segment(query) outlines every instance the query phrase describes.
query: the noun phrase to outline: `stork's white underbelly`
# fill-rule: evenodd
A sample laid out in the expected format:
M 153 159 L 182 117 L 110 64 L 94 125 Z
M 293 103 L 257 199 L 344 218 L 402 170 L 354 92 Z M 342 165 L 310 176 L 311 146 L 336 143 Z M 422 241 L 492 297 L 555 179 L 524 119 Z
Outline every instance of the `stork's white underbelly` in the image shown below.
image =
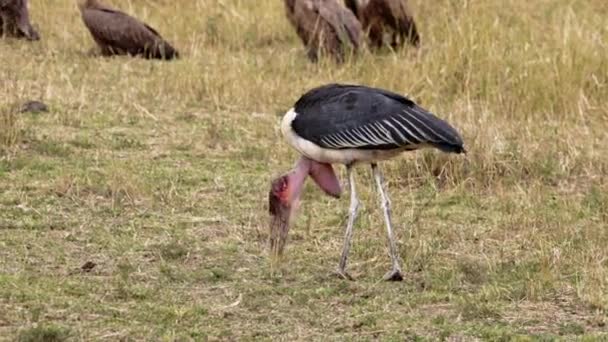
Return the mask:
M 294 119 L 298 115 L 292 107 L 284 116 L 282 120 L 281 127 L 282 134 L 288 142 L 292 146 L 303 155 L 313 160 L 324 163 L 334 163 L 349 164 L 355 162 L 372 162 L 391 158 L 403 151 L 405 149 L 383 150 L 375 150 L 371 149 L 367 150 L 359 149 L 330 149 L 322 147 L 297 135 L 293 129 L 291 124 Z

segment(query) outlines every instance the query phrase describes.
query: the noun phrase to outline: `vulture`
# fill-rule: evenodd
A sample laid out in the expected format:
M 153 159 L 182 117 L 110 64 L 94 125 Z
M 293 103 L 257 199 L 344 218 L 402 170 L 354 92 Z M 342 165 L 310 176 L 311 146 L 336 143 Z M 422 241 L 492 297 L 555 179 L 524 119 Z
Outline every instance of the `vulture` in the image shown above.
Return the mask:
M 151 58 L 168 60 L 179 57 L 179 52 L 163 39 L 163 38 L 155 29 L 133 17 L 123 12 L 111 8 L 102 4 L 97 0 L 86 0 L 78 4 L 84 23 L 90 32 L 93 38 L 99 47 L 103 56 L 124 55 L 142 56 L 151 59 Z
M 376 48 L 381 48 L 384 44 L 384 38 L 386 33 L 390 38 L 390 44 L 392 48 L 396 48 L 408 42 L 414 46 L 418 47 L 420 43 L 420 37 L 418 32 L 410 9 L 408 5 L 408 0 L 345 0 L 346 5 L 355 15 L 361 23 L 363 29 L 368 35 L 370 45 Z
M 308 58 L 315 63 L 321 54 L 329 54 L 338 62 L 343 62 L 346 54 L 350 52 L 355 53 L 360 47 L 362 39 L 362 30 L 361 25 L 352 12 L 347 9 L 337 0 L 284 0 L 287 18 L 295 29 L 298 35 L 306 47 Z
M 0 0 L 0 36 L 10 36 L 18 38 L 24 38 L 32 41 L 41 39 L 38 33 L 32 26 L 29 19 L 28 6 L 27 0 Z

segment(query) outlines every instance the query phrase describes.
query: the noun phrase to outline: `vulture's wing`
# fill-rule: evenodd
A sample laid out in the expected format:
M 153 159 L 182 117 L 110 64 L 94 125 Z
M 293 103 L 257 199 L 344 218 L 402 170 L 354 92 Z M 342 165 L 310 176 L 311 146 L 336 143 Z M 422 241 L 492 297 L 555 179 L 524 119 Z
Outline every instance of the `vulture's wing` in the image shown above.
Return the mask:
M 351 44 L 357 49 L 360 45 L 361 33 L 362 29 L 360 24 L 353 13 L 340 4 L 337 0 L 329 0 L 327 1 L 320 1 L 318 8 L 319 14 L 332 28 L 340 40 L 342 44 L 346 46 Z
M 343 19 L 342 21 L 343 25 L 347 32 L 351 42 L 356 48 L 359 48 L 361 44 L 363 35 L 361 23 L 359 21 L 356 17 L 354 13 L 347 9 L 342 7 L 341 11 Z
M 136 54 L 156 49 L 161 45 L 173 48 L 163 40 L 159 33 L 148 25 L 125 13 L 115 10 L 107 8 L 97 9 L 91 9 L 85 8 L 82 12 L 83 21 L 96 40 L 115 49 L 118 49 L 132 54 Z
M 398 30 L 402 35 L 406 36 L 413 45 L 418 46 L 420 42 L 420 38 L 413 15 L 413 13 L 408 3 L 408 0 L 388 0 L 389 6 L 391 12 L 395 18 Z
M 318 6 L 316 0 L 285 0 L 285 6 L 287 18 L 293 27 L 295 28 L 298 35 L 304 43 L 306 45 L 311 44 L 316 31 L 319 31 L 318 14 Z
M 150 31 L 146 26 L 138 20 L 122 12 L 104 8 L 105 9 L 84 9 L 82 15 L 85 24 L 95 38 L 105 44 L 128 51 L 130 51 L 135 48 L 143 48 L 146 46 L 153 46 L 158 38 L 154 31 Z

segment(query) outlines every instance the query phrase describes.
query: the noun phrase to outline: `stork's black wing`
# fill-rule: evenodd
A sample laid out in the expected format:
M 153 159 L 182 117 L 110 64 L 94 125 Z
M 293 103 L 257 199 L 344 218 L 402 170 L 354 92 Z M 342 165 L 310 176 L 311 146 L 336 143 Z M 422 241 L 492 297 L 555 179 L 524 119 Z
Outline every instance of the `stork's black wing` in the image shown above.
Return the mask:
M 460 153 L 464 151 L 462 139 L 457 131 L 446 122 L 420 107 L 410 100 L 398 94 L 380 89 L 354 85 L 331 84 L 310 90 L 296 102 L 294 109 L 297 114 L 291 125 L 297 135 L 324 148 L 333 149 L 375 149 L 384 150 L 404 148 L 413 149 L 426 145 L 434 146 L 444 151 Z

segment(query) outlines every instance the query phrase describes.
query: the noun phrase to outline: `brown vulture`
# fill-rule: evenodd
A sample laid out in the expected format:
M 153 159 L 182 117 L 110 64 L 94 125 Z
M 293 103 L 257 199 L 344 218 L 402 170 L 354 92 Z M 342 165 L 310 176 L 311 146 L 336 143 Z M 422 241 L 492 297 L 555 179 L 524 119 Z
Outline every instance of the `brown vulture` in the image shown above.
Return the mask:
M 420 45 L 420 38 L 410 9 L 408 5 L 408 0 L 345 0 L 346 5 L 356 16 L 360 21 L 364 31 L 368 34 L 370 45 L 377 48 L 383 46 L 385 33 L 390 36 L 390 43 L 391 47 L 396 48 L 408 42 L 417 47 Z
M 102 4 L 96 0 L 85 0 L 79 4 L 81 15 L 84 22 L 101 51 L 102 56 L 123 55 L 138 55 L 148 58 L 165 59 L 167 60 L 179 57 L 179 53 L 167 42 L 163 38 L 155 29 L 133 17 L 123 12 L 113 9 Z
M 346 52 L 356 52 L 360 48 L 362 37 L 361 25 L 354 15 L 337 0 L 284 0 L 287 17 L 306 47 L 309 59 L 316 62 L 320 54 L 328 54 L 334 57 L 337 62 L 343 62 Z
M 28 40 L 39 40 L 40 38 L 38 33 L 32 26 L 29 19 L 28 5 L 27 0 L 0 0 L 0 36 L 10 36 L 18 38 L 25 38 Z

